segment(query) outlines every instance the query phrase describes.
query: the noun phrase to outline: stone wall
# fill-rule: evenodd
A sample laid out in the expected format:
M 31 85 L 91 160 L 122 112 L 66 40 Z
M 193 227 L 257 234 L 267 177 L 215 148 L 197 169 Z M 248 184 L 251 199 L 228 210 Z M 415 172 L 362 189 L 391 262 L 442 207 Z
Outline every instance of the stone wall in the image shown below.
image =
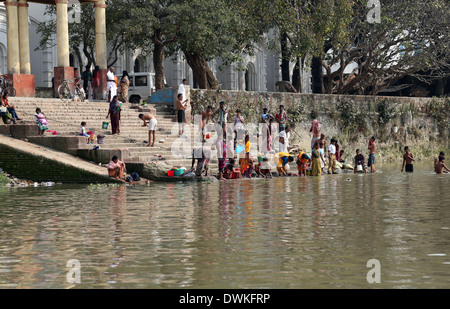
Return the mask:
M 104 183 L 117 182 L 109 177 L 106 168 L 102 168 L 66 154 L 22 141 L 0 136 L 0 168 L 18 178 L 41 182 L 46 181 L 69 183 Z
M 428 159 L 436 156 L 439 151 L 449 150 L 450 114 L 450 98 L 391 97 L 306 94 L 263 92 L 223 91 L 207 90 L 191 90 L 192 108 L 192 114 L 198 114 L 210 104 L 217 110 L 220 101 L 225 101 L 229 109 L 228 121 L 232 122 L 237 109 L 241 110 L 246 122 L 258 123 L 264 107 L 268 108 L 271 114 L 275 114 L 281 104 L 285 106 L 288 113 L 289 123 L 294 129 L 291 138 L 290 144 L 296 144 L 310 152 L 310 143 L 312 135 L 309 131 L 314 114 L 321 124 L 322 131 L 326 136 L 327 143 L 333 137 L 338 139 L 341 148 L 345 151 L 348 160 L 358 147 L 366 155 L 368 139 L 372 136 L 376 137 L 379 150 L 377 156 L 381 161 L 401 160 L 404 146 L 408 145 L 415 156 L 420 159 Z

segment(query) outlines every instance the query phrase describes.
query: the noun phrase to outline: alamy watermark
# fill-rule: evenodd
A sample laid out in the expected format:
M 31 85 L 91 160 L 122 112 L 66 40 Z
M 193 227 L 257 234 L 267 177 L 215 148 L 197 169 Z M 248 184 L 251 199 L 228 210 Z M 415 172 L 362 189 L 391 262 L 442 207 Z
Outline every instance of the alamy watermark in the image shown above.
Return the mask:
M 376 283 L 381 283 L 381 265 L 378 259 L 371 259 L 367 262 L 366 266 L 369 268 L 371 268 L 367 274 L 366 276 L 367 282 L 371 284 Z
M 78 259 L 71 259 L 67 261 L 66 266 L 68 268 L 70 268 L 69 272 L 67 273 L 66 278 L 68 283 L 81 283 L 81 265 Z
M 81 5 L 79 1 L 77 0 L 69 0 L 68 3 L 68 22 L 71 23 L 81 23 Z
M 372 24 L 375 23 L 381 23 L 381 5 L 380 0 L 369 0 L 366 7 L 370 9 L 367 15 L 367 22 Z

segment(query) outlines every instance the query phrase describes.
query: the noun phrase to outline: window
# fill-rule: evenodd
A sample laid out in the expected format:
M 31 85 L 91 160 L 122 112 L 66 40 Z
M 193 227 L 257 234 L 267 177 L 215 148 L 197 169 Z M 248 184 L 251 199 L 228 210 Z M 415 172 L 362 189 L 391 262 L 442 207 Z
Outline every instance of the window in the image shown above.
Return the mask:
M 147 76 L 135 76 L 135 86 L 138 87 L 146 86 L 148 85 Z

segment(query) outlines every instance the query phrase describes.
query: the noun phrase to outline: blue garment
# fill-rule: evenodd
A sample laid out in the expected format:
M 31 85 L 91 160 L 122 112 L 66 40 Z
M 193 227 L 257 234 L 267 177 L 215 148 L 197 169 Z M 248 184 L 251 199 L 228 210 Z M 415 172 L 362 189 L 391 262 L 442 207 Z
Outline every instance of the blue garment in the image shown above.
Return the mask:
M 12 117 L 12 119 L 17 119 L 19 118 L 14 108 L 10 108 L 8 107 L 7 109 L 11 115 Z
M 369 157 L 368 161 L 368 165 L 369 167 L 373 165 L 374 163 L 375 165 L 375 154 L 370 154 Z
M 288 158 L 289 157 L 285 156 L 281 158 L 282 162 L 283 162 L 282 164 L 283 168 L 288 162 Z

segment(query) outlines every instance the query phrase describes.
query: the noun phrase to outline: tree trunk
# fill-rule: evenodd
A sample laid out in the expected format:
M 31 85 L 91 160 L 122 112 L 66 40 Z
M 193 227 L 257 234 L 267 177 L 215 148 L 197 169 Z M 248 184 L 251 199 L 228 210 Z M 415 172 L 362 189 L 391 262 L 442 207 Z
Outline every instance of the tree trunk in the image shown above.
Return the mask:
M 290 57 L 288 49 L 288 41 L 287 34 L 283 33 L 280 40 L 281 46 L 281 65 L 282 80 L 290 82 L 290 76 L 289 61 Z
M 292 82 L 293 85 L 296 90 L 300 93 L 302 92 L 301 69 L 302 71 L 302 58 L 298 56 L 296 64 L 293 71 Z
M 320 57 L 313 57 L 312 60 L 311 68 L 312 80 L 312 92 L 315 93 L 324 93 L 323 79 L 322 60 Z
M 155 87 L 157 90 L 165 88 L 164 87 L 164 79 L 165 75 L 164 66 L 164 61 L 165 57 L 164 50 L 164 45 L 161 43 L 154 43 L 153 57 L 153 61 L 155 72 Z
M 184 52 L 188 65 L 190 66 L 193 72 L 194 79 L 196 80 L 200 89 L 218 89 L 218 82 L 201 53 L 193 52 Z

